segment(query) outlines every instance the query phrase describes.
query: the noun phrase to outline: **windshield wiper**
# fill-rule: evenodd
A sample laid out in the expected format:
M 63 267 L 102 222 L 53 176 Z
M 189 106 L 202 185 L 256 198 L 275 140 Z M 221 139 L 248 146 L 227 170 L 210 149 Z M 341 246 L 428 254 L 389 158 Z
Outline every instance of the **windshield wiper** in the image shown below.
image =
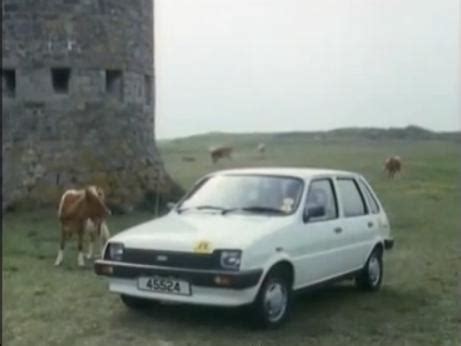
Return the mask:
M 281 214 L 285 214 L 285 212 L 279 209 L 271 208 L 272 207 L 256 206 L 250 206 L 248 207 L 243 207 L 226 209 L 222 211 L 223 215 L 228 213 L 230 212 L 241 211 L 257 213 L 268 213 Z
M 181 213 L 188 210 L 202 210 L 206 209 L 217 210 L 224 212 L 226 209 L 222 207 L 210 205 L 199 205 L 201 206 L 196 206 L 180 209 L 176 210 L 179 212 L 177 213 Z

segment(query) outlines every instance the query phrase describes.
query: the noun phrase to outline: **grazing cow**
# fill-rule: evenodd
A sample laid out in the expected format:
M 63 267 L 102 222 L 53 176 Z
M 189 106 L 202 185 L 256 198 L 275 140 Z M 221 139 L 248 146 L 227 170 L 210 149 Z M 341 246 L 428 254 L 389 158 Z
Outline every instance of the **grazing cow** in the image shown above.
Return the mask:
M 264 155 L 266 148 L 264 143 L 259 143 L 257 147 L 257 150 L 260 155 Z
M 233 149 L 232 147 L 221 146 L 221 147 L 214 148 L 210 148 L 209 150 L 211 157 L 213 163 L 216 163 L 218 160 L 223 158 L 226 157 L 231 160 L 231 156 Z
M 385 160 L 384 169 L 388 174 L 388 178 L 392 178 L 396 175 L 395 174 L 400 172 L 402 167 L 401 157 L 397 156 L 393 156 L 391 157 L 390 157 Z
M 60 246 L 57 257 L 55 262 L 55 266 L 59 266 L 63 262 L 65 242 L 73 233 L 76 233 L 78 238 L 78 266 L 84 266 L 83 249 L 83 237 L 85 232 L 89 232 L 90 242 L 87 258 L 92 258 L 94 240 L 97 232 L 99 234 L 101 248 L 110 236 L 105 219 L 110 214 L 110 210 L 106 207 L 104 194 L 101 188 L 94 186 L 89 186 L 84 189 L 78 190 L 68 190 L 62 195 L 59 206 L 58 213 L 58 217 L 61 227 L 60 242 Z

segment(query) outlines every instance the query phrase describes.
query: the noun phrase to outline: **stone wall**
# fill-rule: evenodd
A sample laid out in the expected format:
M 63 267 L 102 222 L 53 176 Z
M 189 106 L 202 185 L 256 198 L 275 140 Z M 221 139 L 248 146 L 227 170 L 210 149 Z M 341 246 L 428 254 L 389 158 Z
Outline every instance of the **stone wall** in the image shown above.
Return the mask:
M 152 0 L 4 0 L 2 23 L 3 45 L 2 65 L 3 141 L 3 208 L 22 206 L 56 205 L 60 195 L 65 189 L 91 183 L 100 184 L 106 191 L 111 204 L 128 210 L 142 201 L 146 193 L 152 194 L 158 190 L 165 195 L 180 191 L 166 173 L 155 146 L 154 131 L 154 113 L 155 105 L 153 55 L 153 15 Z

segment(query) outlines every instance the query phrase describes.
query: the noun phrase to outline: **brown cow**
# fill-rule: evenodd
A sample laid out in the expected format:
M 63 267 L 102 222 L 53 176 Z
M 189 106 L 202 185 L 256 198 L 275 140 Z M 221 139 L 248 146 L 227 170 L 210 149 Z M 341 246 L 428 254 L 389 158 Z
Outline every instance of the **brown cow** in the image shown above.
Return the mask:
M 84 266 L 83 247 L 83 237 L 85 232 L 89 232 L 90 240 L 89 251 L 87 257 L 91 259 L 95 237 L 95 233 L 99 233 L 102 247 L 110 236 L 105 219 L 110 214 L 110 210 L 106 207 L 104 194 L 101 188 L 94 186 L 89 186 L 81 190 L 68 190 L 62 195 L 59 206 L 58 213 L 58 218 L 60 222 L 61 228 L 60 248 L 55 262 L 55 266 L 59 266 L 63 262 L 65 244 L 66 238 L 70 238 L 73 233 L 76 233 L 78 238 L 78 266 Z
M 402 167 L 401 157 L 397 156 L 393 156 L 391 157 L 390 157 L 385 160 L 384 169 L 388 174 L 389 179 L 390 178 L 394 178 L 395 174 L 400 172 Z
M 216 163 L 218 160 L 223 158 L 226 157 L 229 159 L 231 159 L 231 155 L 233 151 L 233 148 L 231 147 L 226 146 L 223 146 L 215 148 L 210 148 L 209 153 L 210 151 L 211 158 L 213 163 Z

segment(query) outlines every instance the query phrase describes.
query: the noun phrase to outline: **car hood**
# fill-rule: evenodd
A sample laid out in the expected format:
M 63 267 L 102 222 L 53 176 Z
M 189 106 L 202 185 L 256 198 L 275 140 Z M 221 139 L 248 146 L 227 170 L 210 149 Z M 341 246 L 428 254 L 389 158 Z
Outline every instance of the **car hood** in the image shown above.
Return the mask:
M 232 214 L 222 215 L 215 213 L 200 212 L 184 214 L 179 214 L 172 212 L 166 216 L 135 226 L 112 237 L 110 241 L 123 243 L 126 248 L 158 249 L 167 251 L 202 252 L 211 252 L 215 249 L 243 249 L 263 236 L 282 228 L 290 223 L 291 216 L 277 217 L 278 216 Z

